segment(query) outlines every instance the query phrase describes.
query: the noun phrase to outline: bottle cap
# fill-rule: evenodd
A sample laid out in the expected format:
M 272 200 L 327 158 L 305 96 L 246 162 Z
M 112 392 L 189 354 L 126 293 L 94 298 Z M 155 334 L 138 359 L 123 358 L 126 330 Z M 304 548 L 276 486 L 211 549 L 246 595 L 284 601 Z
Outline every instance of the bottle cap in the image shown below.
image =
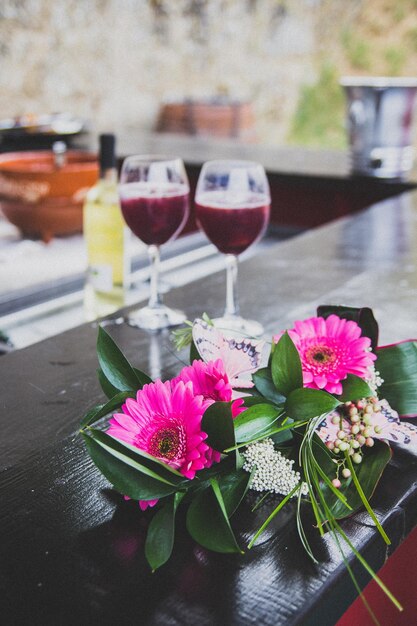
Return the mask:
M 101 171 L 112 168 L 116 167 L 115 150 L 115 134 L 106 133 L 99 136 L 100 150 L 100 167 Z

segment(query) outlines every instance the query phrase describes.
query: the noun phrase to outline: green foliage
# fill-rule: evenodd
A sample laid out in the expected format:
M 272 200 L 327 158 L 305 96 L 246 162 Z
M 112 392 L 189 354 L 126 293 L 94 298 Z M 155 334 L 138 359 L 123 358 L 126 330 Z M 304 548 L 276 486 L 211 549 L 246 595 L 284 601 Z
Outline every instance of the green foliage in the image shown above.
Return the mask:
M 128 397 L 133 397 L 135 393 L 127 392 L 120 392 L 115 395 L 106 403 L 95 406 L 91 410 L 86 413 L 81 422 L 81 426 L 82 428 L 92 424 L 113 411 L 119 408 Z
M 408 31 L 407 36 L 409 43 L 414 52 L 417 52 L 417 27 L 413 27 Z
M 235 445 L 235 438 L 233 421 L 231 411 L 231 406 L 229 402 L 215 402 L 205 411 L 202 422 L 202 430 L 208 434 L 207 443 L 214 449 L 221 452 L 226 449 Z
M 381 441 L 375 440 L 375 444 L 372 450 L 367 449 L 360 464 L 355 467 L 355 472 L 367 501 L 371 498 L 374 491 L 385 468 L 391 457 L 391 452 L 389 446 Z M 362 499 L 355 486 L 352 475 L 349 479 L 344 479 L 338 493 L 346 498 L 349 508 L 340 497 L 336 497 L 333 491 L 329 488 L 329 484 L 320 479 L 319 486 L 330 510 L 336 519 L 340 519 L 350 515 L 361 507 L 363 503 Z M 327 476 L 331 476 L 334 469 L 333 456 L 316 437 L 314 443 L 313 451 L 315 459 Z
M 121 391 L 128 391 L 141 389 L 143 385 L 152 381 L 147 375 L 132 367 L 127 359 L 107 332 L 103 328 L 99 326 L 97 345 L 97 354 L 102 374 L 113 387 Z
M 385 50 L 384 56 L 387 66 L 387 74 L 394 76 L 401 74 L 404 65 L 406 60 L 406 52 L 404 49 L 397 47 L 391 47 Z
M 355 33 L 348 29 L 342 33 L 342 44 L 348 59 L 352 66 L 357 69 L 370 71 L 371 67 L 371 49 L 369 44 L 363 39 L 355 35 Z
M 287 332 L 285 332 L 274 347 L 271 359 L 271 374 L 273 383 L 280 394 L 286 396 L 295 389 L 302 387 L 303 381 L 301 361 L 297 350 L 294 344 L 290 338 Z
M 301 387 L 292 391 L 287 398 L 285 405 L 285 409 L 288 415 L 296 421 L 307 420 L 321 415 L 325 415 L 341 404 L 340 400 L 325 391 Z
M 136 461 L 120 451 L 116 446 L 107 445 L 97 438 L 82 432 L 87 449 L 96 466 L 114 487 L 117 491 L 136 500 L 151 500 L 166 496 L 177 491 L 177 486 L 159 476 L 157 472 L 152 471 L 139 461 Z
M 230 553 L 240 553 L 242 552 L 237 543 L 235 536 L 231 527 L 224 499 L 217 479 L 212 479 L 210 487 L 205 490 L 198 493 L 191 503 L 188 509 L 186 522 L 188 531 L 195 541 L 204 547 L 217 552 Z M 249 475 L 246 473 L 246 482 L 248 482 Z
M 175 521 L 176 510 L 184 495 L 181 493 L 176 493 L 173 497 L 169 498 L 166 504 L 158 510 L 152 519 L 148 528 L 145 546 L 145 555 L 147 560 L 153 571 L 154 571 L 167 562 L 171 555 L 174 543 Z
M 256 389 L 261 395 L 265 399 L 277 405 L 282 405 L 285 401 L 285 396 L 278 391 L 273 383 L 271 371 L 269 367 L 265 367 L 260 369 L 252 375 L 252 378 Z
M 266 437 L 277 428 L 278 417 L 282 415 L 282 409 L 270 404 L 265 403 L 263 404 L 258 404 L 249 408 L 238 415 L 234 421 L 235 435 L 237 442 L 248 442 L 258 438 Z
M 379 390 L 380 397 L 387 399 L 390 404 L 402 417 L 411 416 L 413 417 L 417 415 L 417 341 L 409 341 L 398 344 L 377 349 L 377 368 L 384 382 Z
M 297 107 L 292 122 L 288 138 L 288 142 L 309 146 L 324 146 L 328 148 L 334 148 L 341 149 L 346 147 L 347 143 L 345 127 L 345 99 L 343 91 L 339 83 L 339 75 L 335 67 L 329 64 L 323 64 L 318 79 L 315 83 L 302 87 Z
M 364 506 L 386 542 L 389 540 L 369 504 L 369 500 L 391 455 L 389 446 L 377 440 L 372 448 L 364 449 L 361 463 L 354 467 L 347 451 L 344 458 L 328 450 L 317 434 L 317 428 L 323 417 L 342 403 L 371 395 L 370 387 L 357 376 L 349 375 L 343 383 L 343 395 L 335 396 L 323 390 L 304 388 L 300 356 L 288 333 L 284 333 L 277 344 L 272 345 L 268 366 L 260 369 L 253 376 L 254 386 L 244 400 L 245 410 L 233 420 L 230 402 L 215 402 L 208 407 L 202 419 L 202 430 L 208 435 L 206 443 L 223 454 L 221 462 L 199 471 L 193 480 L 186 479 L 180 472 L 136 447 L 114 438 L 90 425 L 117 409 L 152 379 L 131 365 L 108 334 L 100 327 L 97 348 L 100 367 L 98 374 L 103 390 L 109 399 L 87 412 L 82 421 L 82 433 L 87 450 L 96 466 L 119 492 L 136 500 L 161 500 L 149 526 L 144 552 L 153 571 L 168 561 L 173 549 L 176 511 L 182 501 L 187 508 L 186 521 L 188 532 L 200 545 L 217 552 L 240 553 L 241 549 L 236 540 L 230 521 L 249 488 L 253 476 L 241 469 L 242 461 L 238 448 L 269 437 L 300 465 L 301 481 L 278 504 L 253 537 L 250 547 L 287 502 L 298 493 L 297 524 L 301 540 L 310 557 L 315 560 L 300 518 L 301 498 L 307 484 L 308 501 L 312 508 L 319 531 L 330 530 L 337 543 L 344 534 L 337 521 Z M 385 381 L 380 393 L 401 413 L 417 414 L 417 342 L 409 341 L 398 345 L 377 349 L 377 367 Z M 378 327 L 371 309 L 325 306 L 318 309 L 318 314 L 326 317 L 332 313 L 356 321 L 376 347 Z M 348 468 L 351 473 L 338 489 L 332 482 L 342 467 Z M 378 582 L 377 578 L 363 559 L 355 552 L 362 564 Z

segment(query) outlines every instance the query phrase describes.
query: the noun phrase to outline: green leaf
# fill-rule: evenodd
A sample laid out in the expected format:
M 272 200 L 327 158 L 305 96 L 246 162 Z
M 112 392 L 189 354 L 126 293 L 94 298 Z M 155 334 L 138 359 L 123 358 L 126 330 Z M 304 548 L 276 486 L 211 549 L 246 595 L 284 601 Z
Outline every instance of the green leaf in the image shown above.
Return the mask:
M 87 412 L 84 416 L 81 422 L 81 426 L 82 428 L 92 424 L 115 410 L 121 407 L 124 401 L 129 397 L 134 397 L 134 392 L 117 392 L 117 395 L 113 396 L 107 403 L 97 405 Z
M 97 368 L 97 374 L 100 385 L 103 391 L 107 398 L 111 399 L 112 398 L 119 393 L 119 389 L 115 387 L 108 381 L 101 368 Z
M 225 449 L 235 445 L 234 428 L 230 402 L 215 402 L 207 408 L 203 416 L 201 429 L 209 435 L 206 443 L 216 450 L 221 452 Z
M 377 356 L 376 367 L 384 381 L 378 391 L 378 395 L 382 398 L 386 398 L 391 406 L 403 417 L 417 417 L 417 341 L 406 341 L 395 345 L 378 348 L 376 352 Z
M 277 427 L 277 418 L 282 412 L 282 408 L 269 404 L 264 403 L 262 404 L 257 404 L 245 410 L 236 417 L 233 424 L 235 432 L 235 440 L 240 443 L 253 440 L 258 436 L 263 436 Z
M 371 397 L 373 393 L 368 384 L 362 379 L 356 375 L 348 374 L 347 378 L 343 382 L 343 390 L 341 395 L 337 396 L 342 402 L 349 401 L 353 401 L 365 398 Z
M 192 341 L 192 329 L 193 323 L 187 320 L 184 322 L 185 326 L 176 329 L 172 331 L 171 338 L 175 346 L 178 351 L 190 345 Z
M 231 473 L 217 477 L 218 482 L 222 495 L 226 511 L 229 519 L 237 509 L 242 501 L 248 490 L 252 475 L 241 469 Z
M 142 387 L 141 379 L 137 375 L 135 371 L 111 337 L 100 325 L 99 327 L 97 345 L 97 353 L 100 366 L 103 374 L 113 387 L 121 391 L 125 391 L 136 390 Z
M 160 476 L 162 480 L 164 479 L 170 483 L 183 483 L 188 480 L 179 472 L 175 469 L 144 451 L 126 442 L 115 438 L 100 430 L 89 428 L 88 432 L 91 437 L 100 443 L 109 448 L 128 457 L 134 461 L 143 465 L 148 469 Z
M 285 396 L 278 392 L 273 382 L 270 368 L 266 367 L 258 370 L 252 375 L 252 379 L 254 383 L 255 387 L 264 398 L 276 404 L 280 405 L 285 402 Z
M 272 354 L 271 363 L 271 373 L 273 382 L 277 390 L 286 397 L 292 391 L 303 386 L 302 368 L 300 358 L 297 350 L 293 342 L 286 331 L 275 346 Z
M 392 452 L 389 446 L 380 440 L 375 440 L 375 445 L 371 448 L 365 448 L 361 464 L 355 465 L 355 472 L 368 501 L 373 494 L 383 472 L 391 457 Z M 335 497 L 328 486 L 322 481 L 320 488 L 331 511 L 336 519 L 340 519 L 351 515 L 363 506 L 362 500 L 355 486 L 351 477 L 347 479 L 341 478 L 341 486 L 338 491 L 345 496 L 352 510 L 348 509 L 339 498 Z M 322 468 L 331 480 L 335 477 L 335 465 L 330 458 L 325 463 L 323 455 L 319 453 L 315 449 L 315 454 Z
M 195 345 L 194 341 L 191 341 L 190 347 L 190 351 L 189 358 L 191 364 L 194 360 L 202 360 L 202 358 Z
M 327 414 L 341 404 L 340 400 L 325 391 L 308 388 L 296 389 L 290 393 L 285 404 L 285 411 L 290 417 L 297 421 L 307 420 L 317 416 Z
M 153 572 L 169 560 L 171 555 L 174 543 L 175 525 L 175 516 L 177 508 L 184 495 L 183 493 L 176 493 L 163 507 L 156 512 L 151 521 L 148 528 L 145 546 L 145 556 Z
M 133 366 L 132 370 L 133 369 L 140 384 L 139 389 L 141 389 L 145 384 L 149 384 L 153 382 L 153 381 L 148 375 L 137 368 Z
M 228 553 L 241 553 L 235 537 L 230 525 L 225 506 L 218 483 L 212 478 L 210 487 L 197 493 L 189 507 L 186 520 L 187 529 L 193 539 L 204 547 L 215 552 Z
M 169 485 L 153 478 L 145 474 L 136 466 L 132 466 L 132 462 L 126 457 L 131 462 L 127 462 L 115 456 L 110 449 L 105 447 L 91 437 L 82 432 L 83 437 L 88 451 L 93 461 L 98 468 L 114 487 L 118 491 L 122 494 L 126 495 L 135 500 L 148 500 L 160 498 L 169 495 L 177 490 L 177 485 Z
M 326 318 L 333 314 L 345 319 L 355 321 L 360 327 L 362 331 L 362 335 L 371 338 L 371 349 L 375 350 L 378 343 L 378 325 L 371 309 L 367 307 L 357 308 L 353 307 L 329 305 L 323 305 L 318 307 L 317 311 L 317 315 Z
M 259 395 L 253 395 L 251 396 L 246 396 L 242 398 L 244 407 L 247 408 L 261 404 L 265 404 L 265 398 Z M 285 402 L 285 397 L 284 400 Z

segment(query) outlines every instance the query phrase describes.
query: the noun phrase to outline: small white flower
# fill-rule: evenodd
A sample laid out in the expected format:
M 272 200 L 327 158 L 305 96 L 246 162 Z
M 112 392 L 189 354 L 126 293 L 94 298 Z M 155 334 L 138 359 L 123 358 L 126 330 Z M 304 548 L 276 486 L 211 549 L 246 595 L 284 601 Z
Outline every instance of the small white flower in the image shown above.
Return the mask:
M 294 461 L 288 459 L 279 452 L 275 450 L 273 442 L 270 438 L 265 439 L 249 445 L 243 453 L 245 460 L 243 467 L 244 471 L 251 472 L 255 467 L 255 470 L 250 488 L 256 491 L 271 491 L 278 494 L 286 496 L 300 483 L 301 479 L 300 473 L 293 470 L 292 468 Z M 304 483 L 300 489 L 305 496 L 307 493 L 307 487 Z

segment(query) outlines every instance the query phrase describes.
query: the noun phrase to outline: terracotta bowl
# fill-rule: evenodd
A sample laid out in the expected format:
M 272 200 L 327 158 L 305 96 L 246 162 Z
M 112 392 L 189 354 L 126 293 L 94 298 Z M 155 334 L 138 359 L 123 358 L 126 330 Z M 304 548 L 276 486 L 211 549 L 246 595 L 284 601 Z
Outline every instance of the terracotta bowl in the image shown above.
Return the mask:
M 168 103 L 161 105 L 156 126 L 157 132 L 164 132 L 186 134 L 209 137 L 225 137 L 236 138 L 247 142 L 256 141 L 255 118 L 251 103 L 245 102 L 236 102 L 203 100 L 199 101 L 190 100 L 188 101 Z
M 48 241 L 55 236 L 66 235 L 82 231 L 82 206 L 86 191 L 96 182 L 99 172 L 97 155 L 85 152 L 69 150 L 66 155 L 66 164 L 60 168 L 56 167 L 53 153 L 46 151 L 7 153 L 0 156 L 0 206 L 3 213 L 8 220 L 19 228 L 24 236 L 41 239 Z

